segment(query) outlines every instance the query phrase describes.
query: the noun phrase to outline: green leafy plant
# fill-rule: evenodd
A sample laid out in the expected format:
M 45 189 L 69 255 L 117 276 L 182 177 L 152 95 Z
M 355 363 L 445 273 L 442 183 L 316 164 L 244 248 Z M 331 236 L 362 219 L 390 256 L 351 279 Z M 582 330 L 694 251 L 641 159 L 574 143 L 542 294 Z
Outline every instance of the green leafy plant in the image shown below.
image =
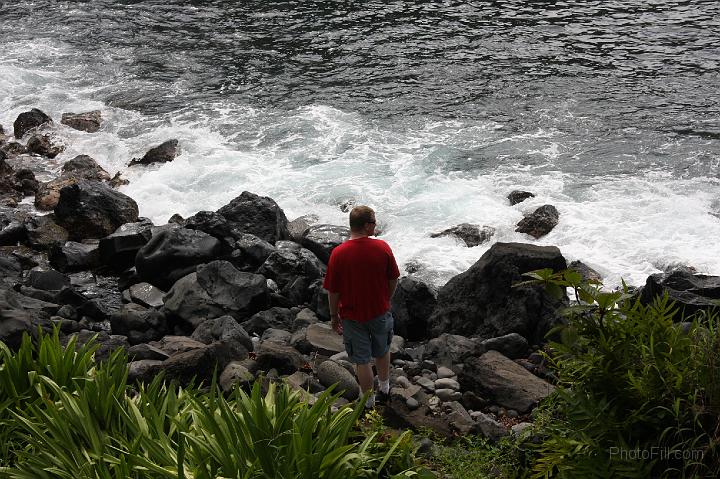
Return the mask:
M 537 457 L 533 467 L 533 477 L 715 477 L 720 470 L 719 443 L 720 387 L 720 337 L 718 333 L 720 318 L 717 313 L 707 312 L 694 316 L 686 330 L 674 321 L 680 319 L 674 304 L 666 296 L 658 298 L 650 305 L 644 305 L 631 297 L 626 286 L 620 291 L 605 292 L 599 283 L 585 283 L 576 272 L 539 271 L 528 275 L 533 283 L 546 285 L 552 293 L 568 287 L 574 291 L 577 304 L 566 309 L 567 323 L 549 333 L 559 335 L 559 340 L 549 343 L 546 359 L 558 378 L 557 390 L 539 411 L 538 428 L 545 439 L 536 450 Z
M 95 347 L 90 344 L 77 348 L 73 339 L 63 348 L 56 330 L 53 335 L 40 334 L 36 343 L 25 337 L 18 352 L 13 352 L 0 343 L 0 371 L 2 436 L 6 442 L 1 450 L 0 477 L 18 479 L 41 478 L 104 479 L 115 478 L 344 478 L 427 478 L 433 476 L 415 463 L 410 432 L 394 435 L 379 430 L 367 431 L 360 420 L 364 410 L 364 401 L 337 409 L 332 406 L 339 396 L 327 390 L 311 404 L 287 384 L 270 384 L 265 392 L 258 381 L 249 394 L 238 388 L 226 396 L 214 382 L 206 391 L 194 387 L 182 388 L 159 377 L 147 385 L 128 386 L 125 352 L 118 350 L 99 365 L 92 358 Z

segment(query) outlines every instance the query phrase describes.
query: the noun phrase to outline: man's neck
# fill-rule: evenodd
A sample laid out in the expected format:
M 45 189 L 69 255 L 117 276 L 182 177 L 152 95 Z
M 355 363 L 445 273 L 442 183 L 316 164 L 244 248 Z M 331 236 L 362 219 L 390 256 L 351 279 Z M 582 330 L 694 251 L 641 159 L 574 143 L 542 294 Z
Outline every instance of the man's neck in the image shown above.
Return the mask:
M 368 235 L 363 233 L 359 233 L 351 232 L 350 236 L 350 240 L 360 239 L 362 238 L 366 238 L 370 237 Z

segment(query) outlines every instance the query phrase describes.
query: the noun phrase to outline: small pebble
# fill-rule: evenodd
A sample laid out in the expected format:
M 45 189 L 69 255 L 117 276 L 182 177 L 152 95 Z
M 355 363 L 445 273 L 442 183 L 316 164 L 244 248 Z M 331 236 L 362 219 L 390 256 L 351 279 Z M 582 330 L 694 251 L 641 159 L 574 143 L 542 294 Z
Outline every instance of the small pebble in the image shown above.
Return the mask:
M 519 415 L 520 414 L 516 411 L 511 409 L 507 411 L 507 416 L 513 418 L 517 418 Z
M 423 360 L 421 364 L 421 368 L 429 370 L 433 372 L 437 371 L 437 366 L 433 361 L 427 360 Z
M 451 401 L 456 401 L 458 402 L 462 400 L 462 393 L 458 392 L 460 391 L 456 391 L 452 393 L 450 397 Z
M 453 378 L 456 376 L 454 372 L 450 369 L 444 366 L 440 366 L 437 370 L 437 374 L 438 378 Z
M 434 392 L 435 390 L 435 385 L 434 381 L 424 377 L 421 377 L 417 379 L 416 383 L 425 389 L 430 392 Z
M 411 397 L 406 400 L 406 406 L 411 410 L 416 410 L 419 406 L 419 402 L 415 398 Z
M 499 411 L 500 408 L 498 406 L 494 405 L 493 405 L 488 408 L 488 410 L 489 412 L 497 415 Z
M 441 389 L 446 388 L 455 390 L 459 390 L 460 386 L 457 380 L 449 378 L 443 378 L 435 380 L 435 385 L 436 389 Z
M 406 361 L 401 359 L 396 359 L 392 361 L 393 366 L 394 365 L 400 367 L 404 366 L 406 363 Z

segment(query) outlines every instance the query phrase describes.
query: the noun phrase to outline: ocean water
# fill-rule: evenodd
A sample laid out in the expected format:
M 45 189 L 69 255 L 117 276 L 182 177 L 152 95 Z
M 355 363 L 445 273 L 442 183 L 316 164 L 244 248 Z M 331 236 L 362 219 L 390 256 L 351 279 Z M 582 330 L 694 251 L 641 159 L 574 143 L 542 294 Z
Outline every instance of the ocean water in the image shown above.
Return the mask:
M 0 123 L 9 131 L 18 113 L 37 106 L 58 121 L 62 113 L 101 109 L 105 124 L 99 133 L 89 134 L 59 127 L 68 147 L 56 165 L 79 154 L 89 154 L 112 174 L 120 170 L 131 182 L 121 190 L 138 201 L 141 214 L 161 225 L 175 212 L 187 217 L 200 210 L 215 210 L 245 190 L 275 198 L 290 219 L 312 212 L 328 223 L 346 224 L 347 218 L 338 205 L 349 199 L 375 207 L 384 238 L 393 248 L 401 268 L 410 263 L 420 267 L 418 276 L 439 286 L 474 263 L 492 244 L 469 248 L 450 238 L 430 238 L 429 234 L 463 222 L 496 227 L 492 241 L 516 241 L 558 246 L 568 260 L 579 259 L 599 271 L 608 285 L 642 284 L 648 275 L 681 263 L 708 274 L 720 275 L 720 5 L 716 1 L 416 2 L 224 1 L 190 2 L 97 0 L 90 2 L 18 1 L 0 3 Z M 554 204 L 561 213 L 559 226 L 539 241 L 514 231 L 517 221 L 542 204 Z M 179 139 L 182 153 L 170 164 L 127 168 L 128 161 L 170 137 Z M 514 189 L 533 191 L 537 197 L 511 207 L 505 196 Z

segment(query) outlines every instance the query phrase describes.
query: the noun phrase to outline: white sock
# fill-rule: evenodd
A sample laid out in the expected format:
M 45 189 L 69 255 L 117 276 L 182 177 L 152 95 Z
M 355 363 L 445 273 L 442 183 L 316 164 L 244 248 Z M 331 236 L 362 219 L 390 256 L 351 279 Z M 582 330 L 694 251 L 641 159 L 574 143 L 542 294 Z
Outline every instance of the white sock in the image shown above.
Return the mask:
M 365 405 L 365 407 L 369 409 L 375 407 L 375 395 L 373 392 L 367 399 Z
M 390 385 L 390 380 L 388 379 L 384 381 L 378 381 L 378 388 L 382 393 L 387 394 L 389 393 Z

